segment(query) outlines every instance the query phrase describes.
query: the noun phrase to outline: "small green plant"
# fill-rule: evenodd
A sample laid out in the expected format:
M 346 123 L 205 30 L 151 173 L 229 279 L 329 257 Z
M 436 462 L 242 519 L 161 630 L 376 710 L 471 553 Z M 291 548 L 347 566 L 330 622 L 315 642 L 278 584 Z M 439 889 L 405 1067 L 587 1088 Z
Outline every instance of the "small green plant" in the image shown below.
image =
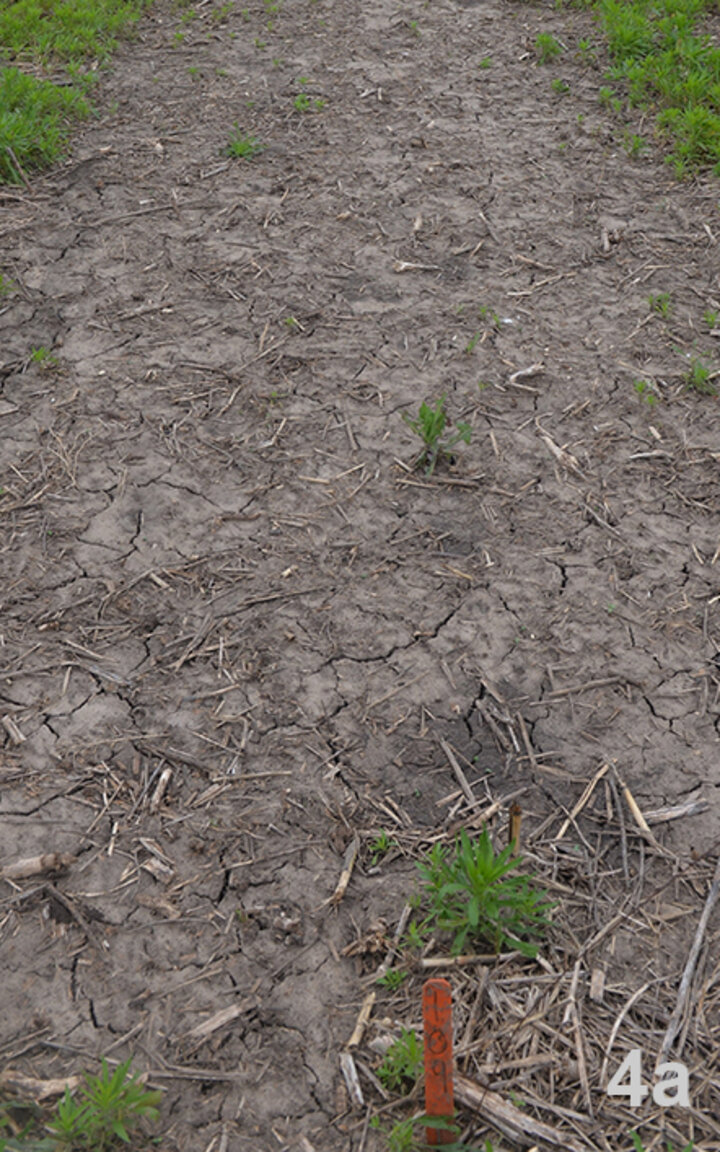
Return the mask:
M 50 349 L 44 346 L 40 346 L 31 350 L 29 358 L 29 362 L 48 368 L 57 366 L 58 362 L 57 358 L 51 353 Z
M 580 59 L 588 63 L 594 63 L 597 59 L 597 54 L 592 42 L 588 39 L 580 39 L 578 42 L 577 54 Z
M 13 282 L 0 273 L 0 298 L 7 296 L 13 291 L 15 286 Z
M 408 1085 L 413 1087 L 422 1072 L 424 1057 L 423 1045 L 414 1030 L 402 1028 L 400 1037 L 390 1046 L 377 1072 L 378 1078 L 385 1087 L 392 1091 L 404 1090 Z
M 633 1144 L 634 1152 L 645 1152 L 642 1142 L 637 1132 L 633 1131 L 630 1134 Z M 685 1147 L 681 1152 L 693 1152 L 694 1145 L 691 1141 Z M 667 1142 L 666 1146 L 667 1152 L 674 1152 L 673 1145 Z
M 385 987 L 392 991 L 396 991 L 400 987 L 407 977 L 407 972 L 401 969 L 394 968 L 390 968 L 385 974 L 377 978 L 376 983 Z
M 211 19 L 215 22 L 220 22 L 228 17 L 232 12 L 234 5 L 233 0 L 227 0 L 227 2 L 222 4 L 220 7 L 211 11 Z
M 713 375 L 710 368 L 699 359 L 693 357 L 689 368 L 685 375 L 685 380 L 688 388 L 696 391 L 702 394 L 716 396 L 717 392 L 711 382 Z
M 709 329 L 713 330 L 718 327 L 718 318 L 720 314 L 718 311 L 707 309 L 703 314 L 703 321 Z
M 313 110 L 320 111 L 325 107 L 326 101 L 321 98 L 312 98 L 305 92 L 301 92 L 294 98 L 293 105 L 296 111 L 303 112 L 308 112 Z
M 562 47 L 558 40 L 550 34 L 546 33 L 540 33 L 535 42 L 535 50 L 539 63 L 544 65 L 549 63 L 556 59 L 562 52 Z
M 416 951 L 421 951 L 426 942 L 427 936 L 426 926 L 413 918 L 407 926 L 406 933 L 403 941 L 404 945 Z
M 241 159 L 251 159 L 262 151 L 262 145 L 260 145 L 256 138 L 244 134 L 239 127 L 238 123 L 235 122 L 227 145 L 225 149 L 225 154 L 231 157 Z
M 415 434 L 419 436 L 424 446 L 415 462 L 416 467 L 424 464 L 426 476 L 432 475 L 439 459 L 443 456 L 451 456 L 453 447 L 461 441 L 470 444 L 471 432 L 470 426 L 464 422 L 457 422 L 456 431 L 447 438 L 443 438 L 448 421 L 445 409 L 445 395 L 443 394 L 434 408 L 423 401 L 420 406 L 418 417 L 414 418 L 407 413 L 402 414 L 405 421 Z
M 624 134 L 623 143 L 626 152 L 631 156 L 639 156 L 644 152 L 647 146 L 646 140 L 640 135 L 632 133 L 627 129 Z
M 426 1142 L 427 1128 L 431 1127 L 436 1130 L 444 1131 L 456 1136 L 461 1132 L 458 1125 L 450 1119 L 442 1117 L 430 1117 L 423 1115 L 416 1115 L 397 1122 L 389 1130 L 385 1129 L 383 1133 L 387 1141 L 388 1152 L 431 1152 L 435 1145 L 430 1145 Z M 442 1145 L 447 1152 L 493 1152 L 493 1145 L 488 1138 L 481 1149 L 464 1144 L 457 1140 Z M 373 1117 L 370 1122 L 370 1128 L 381 1129 L 380 1117 Z
M 477 344 L 482 338 L 482 333 L 476 332 L 471 338 L 465 348 L 465 352 L 470 355 L 474 350 Z
M 490 56 L 482 58 L 478 64 L 479 69 L 485 70 L 489 69 L 492 65 L 492 60 Z
M 370 843 L 369 847 L 371 855 L 371 866 L 375 867 L 384 856 L 392 849 L 398 847 L 397 841 L 390 837 L 386 830 L 381 830 Z
M 35 1115 L 33 1121 L 20 1133 L 7 1140 L 0 1138 L 0 1152 L 104 1152 L 130 1142 L 130 1137 L 142 1120 L 157 1120 L 161 1092 L 149 1089 L 130 1071 L 130 1061 L 121 1064 L 112 1073 L 104 1059 L 100 1076 L 85 1076 L 85 1082 L 74 1098 L 68 1088 L 58 1103 L 47 1127 L 52 1136 L 36 1140 L 31 1138 L 31 1130 L 39 1127 L 40 1117 Z M 5 1122 L 5 1109 L 0 1109 L 0 1131 L 6 1131 L 10 1125 Z
M 496 330 L 500 330 L 500 318 L 497 312 L 492 309 L 487 305 L 481 305 L 478 310 L 479 319 L 485 320 L 489 319 L 492 325 Z
M 437 843 L 418 866 L 429 911 L 425 924 L 453 934 L 451 953 L 459 955 L 468 942 L 484 941 L 498 952 L 505 946 L 531 957 L 537 955 L 537 946 L 527 939 L 543 932 L 548 922 L 548 913 L 552 907 L 545 892 L 533 886 L 526 875 L 516 874 L 519 863 L 511 844 L 496 855 L 488 833 L 485 828 L 480 836 L 472 841 L 463 829 L 453 847 Z
M 553 91 L 560 95 L 564 95 L 570 92 L 570 85 L 564 80 L 556 77 L 551 83 L 551 87 Z
M 669 293 L 665 292 L 655 295 L 651 294 L 648 298 L 648 303 L 651 310 L 665 319 L 669 317 L 671 310 L 671 298 Z
M 653 387 L 648 381 L 641 379 L 635 379 L 633 382 L 633 387 L 641 401 L 652 407 L 658 402 L 658 396 Z

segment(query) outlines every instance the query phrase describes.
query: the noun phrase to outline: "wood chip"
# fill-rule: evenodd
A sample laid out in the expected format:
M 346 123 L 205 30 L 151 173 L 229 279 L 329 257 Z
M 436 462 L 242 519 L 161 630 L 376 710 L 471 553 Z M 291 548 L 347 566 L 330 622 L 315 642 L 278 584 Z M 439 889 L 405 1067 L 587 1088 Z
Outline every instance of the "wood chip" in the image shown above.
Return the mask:
M 72 1093 L 83 1081 L 83 1077 L 76 1075 L 63 1078 L 43 1080 L 32 1077 L 11 1068 L 6 1068 L 0 1074 L 0 1087 L 17 1093 L 35 1100 L 40 1100 L 63 1095 L 68 1088 Z
M 12 717 L 6 714 L 1 720 L 2 724 L 9 736 L 11 743 L 15 746 L 20 745 L 26 741 L 26 738 L 12 718 Z
M 169 784 L 173 771 L 171 767 L 166 767 L 161 774 L 154 792 L 150 801 L 150 812 L 155 813 L 159 808 L 162 802 Z
M 247 999 L 235 1004 L 231 1005 L 217 1012 L 191 1029 L 185 1034 L 187 1039 L 196 1040 L 204 1040 L 220 1029 L 256 1008 L 258 1004 L 253 1000 Z
M 0 877 L 15 881 L 48 872 L 57 872 L 64 871 L 76 862 L 77 857 L 71 854 L 55 853 L 50 853 L 32 857 L 24 858 L 6 866 L 0 870 Z
M 340 1054 L 340 1061 L 341 1069 L 353 1108 L 360 1110 L 364 1107 L 364 1100 L 362 1090 L 354 1060 L 352 1055 L 346 1051 Z

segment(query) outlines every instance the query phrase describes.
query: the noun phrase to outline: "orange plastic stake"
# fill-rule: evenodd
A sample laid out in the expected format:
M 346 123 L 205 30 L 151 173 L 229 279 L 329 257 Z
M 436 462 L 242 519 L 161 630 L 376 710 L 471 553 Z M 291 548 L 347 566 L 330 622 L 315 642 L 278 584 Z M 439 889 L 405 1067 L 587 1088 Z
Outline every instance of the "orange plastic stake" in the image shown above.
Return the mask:
M 452 1033 L 452 1004 L 451 987 L 448 981 L 442 978 L 434 978 L 426 981 L 423 987 L 424 1052 L 425 1072 L 425 1108 L 427 1117 L 442 1117 L 450 1120 L 454 1113 Z M 427 1127 L 427 1140 L 430 1145 L 440 1145 L 452 1143 L 456 1136 L 449 1130 Z

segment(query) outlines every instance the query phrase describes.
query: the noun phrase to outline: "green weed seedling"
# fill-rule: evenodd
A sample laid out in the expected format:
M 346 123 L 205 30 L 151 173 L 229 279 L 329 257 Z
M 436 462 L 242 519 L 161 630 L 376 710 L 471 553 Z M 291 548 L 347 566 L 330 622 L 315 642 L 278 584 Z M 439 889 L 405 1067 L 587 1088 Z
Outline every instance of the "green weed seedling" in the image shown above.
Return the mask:
M 429 909 L 425 924 L 453 934 L 451 953 L 460 954 L 469 942 L 485 941 L 497 952 L 504 948 L 516 949 L 526 956 L 535 957 L 538 947 L 527 938 L 542 934 L 548 923 L 548 913 L 554 905 L 547 900 L 547 893 L 533 886 L 527 876 L 517 873 L 519 862 L 512 844 L 496 854 L 486 828 L 480 836 L 472 841 L 463 829 L 453 847 L 437 843 L 418 867 L 423 884 L 424 896 Z
M 471 432 L 470 425 L 464 422 L 457 422 L 456 431 L 445 439 L 444 435 L 448 420 L 445 408 L 445 395 L 443 394 L 434 408 L 423 401 L 420 406 L 418 417 L 414 418 L 407 413 L 401 414 L 404 420 L 412 430 L 423 442 L 424 447 L 414 463 L 416 467 L 424 464 L 426 476 L 432 475 L 439 459 L 444 456 L 451 456 L 453 447 L 460 442 L 470 444 Z
M 556 59 L 562 52 L 562 47 L 558 40 L 550 34 L 544 33 L 540 33 L 535 42 L 535 50 L 537 57 L 539 63 L 544 65 L 549 63 Z
M 14 283 L 3 275 L 0 273 L 0 299 L 11 294 L 15 287 Z
M 641 379 L 637 379 L 633 381 L 633 387 L 641 401 L 651 407 L 655 405 L 658 400 L 658 396 L 653 387 L 648 381 Z
M 135 1074 L 131 1073 L 129 1060 L 111 1072 L 104 1059 L 100 1076 L 85 1076 L 85 1082 L 74 1098 L 68 1088 L 58 1103 L 49 1122 L 43 1126 L 40 1110 L 33 1105 L 23 1106 L 22 1128 L 10 1114 L 10 1106 L 0 1104 L 0 1152 L 105 1152 L 129 1145 L 141 1122 L 158 1120 L 161 1092 L 148 1090 Z M 14 1134 L 6 1139 L 1 1135 L 10 1128 Z M 36 1136 L 43 1128 L 50 1136 Z M 13 1113 L 20 1111 L 13 1106 Z
M 580 39 L 578 42 L 577 54 L 580 59 L 589 64 L 595 63 L 597 59 L 597 53 L 592 43 L 589 39 Z
M 403 983 L 407 977 L 407 973 L 401 969 L 391 968 L 384 974 L 376 979 L 376 983 L 388 988 L 391 991 L 396 991 Z
M 564 80 L 556 77 L 551 83 L 552 90 L 559 95 L 564 95 L 570 93 L 570 85 Z
M 427 931 L 426 926 L 422 923 L 418 923 L 417 919 L 413 918 L 409 923 L 407 927 L 405 936 L 403 941 L 404 945 L 415 951 L 421 951 L 425 945 L 427 940 Z
M 425 1115 L 418 1115 L 396 1122 L 392 1127 L 384 1132 L 387 1143 L 388 1152 L 430 1152 L 436 1145 L 429 1145 L 426 1140 L 427 1127 L 431 1126 L 435 1129 L 455 1135 L 459 1135 L 460 1130 L 454 1121 L 441 1117 L 429 1117 Z M 488 1138 L 481 1147 L 471 1146 L 455 1140 L 442 1146 L 446 1152 L 493 1152 L 493 1145 Z M 370 1126 L 375 1129 L 381 1129 L 380 1117 L 374 1117 L 370 1122 Z
M 634 1131 L 630 1133 L 633 1144 L 634 1152 L 645 1152 L 644 1146 L 637 1132 Z M 693 1152 L 694 1145 L 691 1141 L 682 1150 L 678 1150 L 678 1152 Z M 667 1143 L 666 1148 L 667 1152 L 674 1152 L 673 1144 Z
M 639 156 L 644 152 L 647 146 L 646 140 L 640 135 L 632 133 L 627 129 L 624 134 L 623 145 L 626 151 L 629 156 Z
M 388 1049 L 377 1072 L 378 1080 L 391 1091 L 403 1091 L 407 1088 L 414 1086 L 421 1074 L 424 1062 L 424 1052 L 423 1043 L 414 1030 L 402 1028 L 400 1037 Z
M 46 346 L 40 346 L 31 350 L 29 358 L 29 362 L 35 364 L 48 368 L 56 367 L 58 363 L 57 359 Z
M 496 330 L 500 330 L 501 322 L 498 313 L 492 309 L 487 305 L 481 305 L 478 310 L 479 318 L 483 320 L 489 320 L 492 325 Z
M 670 316 L 672 306 L 670 294 L 665 292 L 654 295 L 651 294 L 648 298 L 648 303 L 651 311 L 656 313 L 666 320 Z
M 720 313 L 715 310 L 707 309 L 703 314 L 703 321 L 709 329 L 714 330 L 718 328 L 718 320 Z
M 218 23 L 228 18 L 233 10 L 234 4 L 233 0 L 227 0 L 227 2 L 222 4 L 219 8 L 211 10 L 210 16 L 213 21 L 214 22 Z
M 86 1081 L 75 1099 L 67 1089 L 57 1107 L 55 1119 L 48 1126 L 63 1147 L 92 1152 L 104 1152 L 116 1145 L 118 1139 L 127 1145 L 130 1141 L 130 1134 L 142 1120 L 157 1120 L 159 1116 L 158 1108 L 161 1098 L 161 1092 L 147 1090 L 138 1077 L 130 1072 L 131 1060 L 119 1065 L 112 1073 L 103 1059 L 101 1075 L 85 1077 Z
M 397 841 L 390 837 L 386 830 L 381 830 L 370 843 L 369 847 L 371 855 L 371 866 L 375 867 L 386 854 L 392 849 L 398 847 Z
M 694 357 L 691 362 L 688 370 L 685 375 L 685 380 L 688 388 L 696 391 L 702 394 L 716 396 L 717 391 L 711 382 L 712 374 L 711 369 L 700 360 Z
M 227 145 L 225 149 L 225 154 L 231 157 L 241 159 L 250 159 L 257 155 L 263 150 L 256 138 L 244 134 L 239 127 L 238 123 L 235 122 Z
M 312 98 L 305 92 L 301 92 L 293 99 L 293 106 L 295 110 L 301 112 L 320 111 L 325 107 L 326 103 L 322 98 Z

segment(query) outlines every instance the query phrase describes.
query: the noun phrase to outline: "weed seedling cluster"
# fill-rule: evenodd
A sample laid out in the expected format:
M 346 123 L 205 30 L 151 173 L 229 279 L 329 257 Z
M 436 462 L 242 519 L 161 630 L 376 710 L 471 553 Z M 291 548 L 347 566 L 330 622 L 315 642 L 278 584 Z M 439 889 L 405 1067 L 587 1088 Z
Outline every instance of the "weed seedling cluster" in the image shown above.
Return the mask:
M 445 409 L 445 394 L 436 403 L 434 408 L 425 402 L 421 402 L 418 417 L 413 417 L 406 413 L 402 414 L 404 420 L 412 430 L 422 441 L 424 446 L 415 461 L 415 466 L 424 466 L 426 475 L 432 475 L 440 458 L 452 456 L 452 448 L 460 442 L 470 444 L 471 432 L 470 426 L 464 422 L 457 422 L 456 431 L 446 438 L 444 435 L 448 421 Z
M 517 872 L 519 863 L 512 844 L 496 854 L 486 828 L 479 838 L 471 839 L 463 829 L 453 847 L 436 843 L 425 861 L 418 864 L 428 911 L 425 923 L 434 929 L 452 934 L 451 952 L 458 955 L 471 944 L 483 942 L 497 952 L 505 948 L 514 949 L 529 957 L 537 955 L 537 945 L 530 939 L 543 933 L 548 923 L 548 914 L 552 907 L 545 892 L 535 887 L 527 876 Z
M 423 1069 L 424 1055 L 423 1043 L 418 1037 L 414 1030 L 402 1028 L 400 1038 L 392 1044 L 386 1053 L 382 1063 L 377 1071 L 378 1078 L 385 1087 L 392 1091 L 399 1091 L 414 1086 Z
M 558 40 L 550 34 L 546 33 L 540 33 L 537 38 L 535 44 L 535 51 L 539 64 L 546 64 L 550 63 L 558 57 L 562 51 L 562 47 Z
M 257 139 L 242 132 L 237 122 L 235 122 L 227 144 L 225 150 L 225 154 L 231 157 L 241 159 L 251 159 L 263 150 Z
M 49 1138 L 35 1138 L 31 1130 L 39 1127 L 39 1115 L 18 1135 L 6 1140 L 0 1136 L 0 1152 L 106 1152 L 123 1146 L 128 1147 L 141 1122 L 158 1120 L 161 1094 L 158 1090 L 149 1090 L 130 1069 L 131 1060 L 118 1065 L 113 1072 L 103 1059 L 101 1072 L 98 1076 L 86 1075 L 84 1084 L 74 1097 L 67 1088 L 46 1128 L 51 1134 Z M 4 1122 L 5 1109 L 0 1108 L 0 1132 L 10 1126 Z

